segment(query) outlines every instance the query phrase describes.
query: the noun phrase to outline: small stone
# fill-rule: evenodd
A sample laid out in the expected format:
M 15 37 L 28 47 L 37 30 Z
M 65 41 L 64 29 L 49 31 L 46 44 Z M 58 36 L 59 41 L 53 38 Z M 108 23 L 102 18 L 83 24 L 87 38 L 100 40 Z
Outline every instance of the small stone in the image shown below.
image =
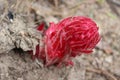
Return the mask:
M 23 80 L 23 78 L 17 78 L 17 80 Z
M 111 56 L 107 56 L 105 59 L 106 62 L 111 63 L 113 62 L 113 57 Z

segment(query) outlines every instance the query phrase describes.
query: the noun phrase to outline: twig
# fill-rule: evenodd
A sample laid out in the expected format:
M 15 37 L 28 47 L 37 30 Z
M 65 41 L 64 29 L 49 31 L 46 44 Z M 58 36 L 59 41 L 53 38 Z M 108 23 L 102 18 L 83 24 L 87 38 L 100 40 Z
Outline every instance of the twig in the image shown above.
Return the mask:
M 17 12 L 19 8 L 21 3 L 22 3 L 23 0 L 17 0 L 16 5 L 14 7 L 16 12 Z
M 120 7 L 120 1 L 116 0 L 109 0 L 114 4 L 115 4 Z
M 54 0 L 55 7 L 58 8 L 58 2 L 59 4 L 58 0 Z
M 117 7 L 119 5 L 120 7 L 120 1 L 119 3 L 115 1 L 117 0 L 106 0 L 109 5 L 111 9 L 116 15 L 120 17 L 120 15 L 117 9 L 116 10 L 116 5 L 113 4 L 117 4 Z
M 35 62 L 40 66 L 38 67 L 43 68 L 44 66 L 42 62 L 38 61 L 38 59 L 35 59 Z
M 87 68 L 86 71 L 90 72 L 99 73 L 97 74 L 102 74 L 110 78 L 112 79 L 110 80 L 117 80 L 117 78 L 109 72 L 104 70 L 98 69 Z
M 5 0 L 6 5 L 3 15 L 1 16 L 0 23 L 2 22 L 2 21 L 5 17 L 7 13 L 8 9 L 8 2 Z

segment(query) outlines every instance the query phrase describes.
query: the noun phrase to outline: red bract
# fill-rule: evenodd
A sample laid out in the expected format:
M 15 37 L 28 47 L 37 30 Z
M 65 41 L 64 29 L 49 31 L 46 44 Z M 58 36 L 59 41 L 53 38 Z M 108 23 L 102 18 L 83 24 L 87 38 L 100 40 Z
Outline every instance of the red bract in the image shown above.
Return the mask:
M 89 18 L 79 16 L 77 17 L 70 17 L 63 20 L 56 24 L 52 23 L 51 23 L 49 28 L 46 32 L 45 45 L 46 45 L 45 50 L 46 48 L 46 64 L 49 65 L 57 63 L 67 62 L 71 57 L 74 57 L 78 55 L 81 55 L 83 53 L 87 53 L 85 54 L 91 53 L 93 49 L 96 45 L 99 42 L 100 38 L 98 31 L 98 27 L 97 27 L 96 23 Z
M 48 29 L 46 31 L 44 39 L 45 45 L 45 47 L 40 49 L 38 45 L 36 48 L 36 52 L 35 56 L 40 59 L 44 61 L 46 66 L 54 64 L 59 64 L 64 63 L 68 65 L 70 64 L 73 65 L 72 61 L 71 63 L 71 58 L 75 57 L 76 56 L 83 54 L 81 53 L 87 54 L 92 52 L 93 50 L 93 49 L 99 41 L 100 40 L 100 36 L 98 32 L 98 28 L 95 22 L 90 19 L 90 18 L 78 16 L 76 17 L 70 17 L 60 21 L 60 22 L 56 24 L 52 23 L 50 23 L 50 25 Z
M 42 31 L 44 30 L 45 24 L 43 21 L 37 28 L 37 30 Z

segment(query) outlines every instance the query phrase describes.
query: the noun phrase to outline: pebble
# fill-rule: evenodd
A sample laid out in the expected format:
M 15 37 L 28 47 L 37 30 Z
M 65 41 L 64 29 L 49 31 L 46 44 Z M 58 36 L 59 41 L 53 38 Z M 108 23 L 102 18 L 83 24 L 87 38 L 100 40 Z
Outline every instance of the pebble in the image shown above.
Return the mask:
M 23 78 L 17 78 L 17 80 L 23 80 Z
M 109 63 L 112 63 L 113 61 L 113 57 L 111 56 L 107 56 L 106 58 L 105 56 L 105 61 Z

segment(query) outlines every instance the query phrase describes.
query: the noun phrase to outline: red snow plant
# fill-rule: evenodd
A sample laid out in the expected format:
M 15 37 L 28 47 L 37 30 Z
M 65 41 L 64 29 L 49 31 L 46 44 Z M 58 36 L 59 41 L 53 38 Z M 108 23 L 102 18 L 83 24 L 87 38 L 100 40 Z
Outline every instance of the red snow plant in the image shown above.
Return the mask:
M 44 61 L 46 66 L 54 64 L 58 64 L 56 65 L 63 63 L 68 64 L 72 64 L 71 62 L 71 58 L 78 56 L 82 54 L 87 54 L 92 52 L 96 45 L 100 40 L 100 36 L 98 32 L 98 28 L 95 22 L 89 18 L 80 16 L 76 16 L 78 17 L 69 17 L 65 19 L 62 20 L 56 24 L 54 23 L 50 23 L 50 25 L 48 29 L 46 30 L 44 38 L 45 47 L 41 48 L 38 45 L 36 48 L 36 57 Z

